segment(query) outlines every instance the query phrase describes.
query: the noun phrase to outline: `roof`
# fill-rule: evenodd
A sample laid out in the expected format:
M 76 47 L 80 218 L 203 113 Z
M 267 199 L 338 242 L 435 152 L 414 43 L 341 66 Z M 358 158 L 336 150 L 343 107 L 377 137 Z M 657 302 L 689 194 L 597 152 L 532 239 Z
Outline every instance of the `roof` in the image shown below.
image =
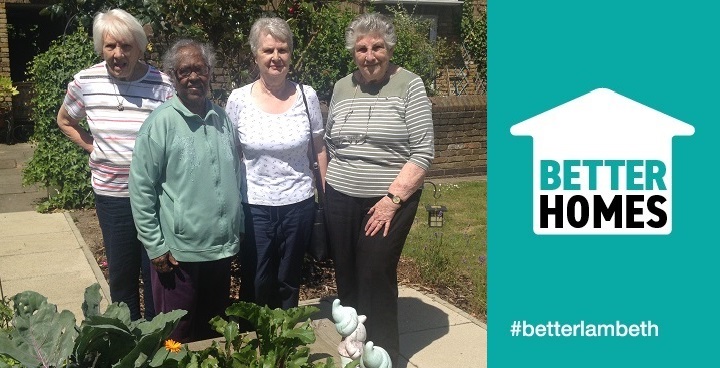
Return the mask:
M 542 136 L 556 134 L 560 132 L 568 133 L 575 132 L 580 136 L 586 136 L 591 139 L 598 134 L 604 135 L 611 131 L 615 133 L 622 132 L 633 136 L 649 134 L 653 136 L 662 135 L 693 135 L 694 129 L 691 125 L 625 97 L 607 88 L 598 88 L 588 93 L 524 121 L 512 126 L 511 131 L 512 135 L 521 135 Z

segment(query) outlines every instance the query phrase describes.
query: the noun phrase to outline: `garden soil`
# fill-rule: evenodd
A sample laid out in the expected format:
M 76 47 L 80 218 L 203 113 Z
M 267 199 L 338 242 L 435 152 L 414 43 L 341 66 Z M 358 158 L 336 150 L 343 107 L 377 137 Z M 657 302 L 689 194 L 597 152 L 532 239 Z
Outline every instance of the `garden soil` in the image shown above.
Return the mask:
M 423 292 L 435 294 L 460 309 L 480 319 L 480 311 L 472 310 L 463 290 L 468 290 L 473 286 L 469 281 L 463 282 L 460 287 L 455 288 L 439 287 L 422 282 L 419 267 L 410 258 L 402 257 L 398 269 L 398 280 L 401 285 L 409 286 Z M 336 295 L 336 290 L 332 262 L 315 262 L 307 258 L 303 268 L 303 277 L 301 285 L 300 300 L 306 300 Z M 107 279 L 108 273 L 103 241 L 96 214 L 94 208 L 84 210 L 76 210 L 70 213 L 85 242 L 93 254 L 100 268 Z M 240 284 L 239 279 L 239 266 L 234 262 L 233 267 L 233 275 L 230 298 L 238 300 Z

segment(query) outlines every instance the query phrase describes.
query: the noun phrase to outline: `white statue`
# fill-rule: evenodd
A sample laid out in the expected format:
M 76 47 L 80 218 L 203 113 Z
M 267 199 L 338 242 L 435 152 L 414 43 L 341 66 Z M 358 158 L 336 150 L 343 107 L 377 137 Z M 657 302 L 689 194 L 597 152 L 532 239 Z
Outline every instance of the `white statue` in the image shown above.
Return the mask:
M 339 299 L 334 299 L 332 306 L 332 316 L 334 320 L 337 331 L 343 338 L 337 348 L 341 358 L 341 366 L 344 367 L 354 360 L 360 359 L 360 368 L 392 368 L 392 363 L 388 354 L 383 348 L 374 346 L 371 341 L 364 344 L 367 338 L 367 334 L 364 324 L 368 317 L 362 315 L 358 315 L 354 308 L 341 306 Z
M 337 347 L 341 358 L 341 366 L 344 367 L 351 362 L 361 357 L 363 350 L 363 344 L 367 337 L 366 330 L 364 324 L 367 318 L 363 315 L 358 316 L 356 310 L 351 307 L 345 307 L 341 305 L 339 299 L 334 299 L 332 309 L 332 315 L 335 322 L 336 330 L 343 338 Z
M 386 350 L 381 347 L 377 346 L 373 346 L 373 342 L 369 340 L 365 345 L 360 362 L 360 368 L 392 368 L 392 363 L 389 355 Z

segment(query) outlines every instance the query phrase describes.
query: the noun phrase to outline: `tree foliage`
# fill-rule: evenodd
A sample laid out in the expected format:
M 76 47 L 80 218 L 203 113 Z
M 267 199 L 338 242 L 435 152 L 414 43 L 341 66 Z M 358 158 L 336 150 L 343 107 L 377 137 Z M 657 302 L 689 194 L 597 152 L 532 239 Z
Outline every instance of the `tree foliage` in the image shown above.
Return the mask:
M 433 42 L 428 39 L 431 25 L 429 21 L 418 18 L 401 6 L 390 8 L 397 36 L 397 44 L 393 53 L 392 61 L 421 77 L 429 95 L 434 95 L 434 82 L 437 69 L 448 61 L 449 50 L 447 45 L 443 39 L 439 39 Z
M 180 37 L 189 37 L 209 42 L 216 48 L 224 73 L 222 82 L 216 81 L 213 95 L 218 102 L 223 103 L 231 90 L 252 81 L 256 76 L 254 63 L 248 44 L 249 31 L 253 22 L 262 15 L 274 15 L 287 20 L 293 32 L 295 47 L 292 78 L 314 87 L 322 100 L 329 100 L 334 82 L 354 70 L 351 56 L 344 47 L 344 30 L 356 14 L 341 2 L 323 2 L 307 0 L 143 0 L 62 0 L 46 8 L 45 12 L 57 17 L 62 16 L 74 23 L 87 27 L 91 27 L 93 15 L 100 11 L 118 7 L 124 9 L 137 17 L 141 22 L 152 26 L 153 34 L 151 38 L 153 50 L 160 56 L 169 43 Z M 421 76 L 428 88 L 432 87 L 436 67 L 447 59 L 447 46 L 443 41 L 433 42 L 428 41 L 429 24 L 413 16 L 401 7 L 390 9 L 394 17 L 399 40 L 392 61 Z
M 463 43 L 469 54 L 472 60 L 477 66 L 483 85 L 485 90 L 487 87 L 487 15 L 486 8 L 480 6 L 478 0 L 472 1 L 468 0 L 463 3 L 463 13 L 461 23 L 461 34 L 463 39 Z
M 152 28 L 147 60 L 158 66 L 160 57 L 171 42 L 184 36 L 208 42 L 217 50 L 219 62 L 212 83 L 214 100 L 222 105 L 232 90 L 254 80 L 257 74 L 248 43 L 248 36 L 252 23 L 261 15 L 274 15 L 287 20 L 293 32 L 295 45 L 291 75 L 292 79 L 315 88 L 321 100 L 329 101 L 334 83 L 355 69 L 352 57 L 345 48 L 344 31 L 356 14 L 340 2 L 323 2 L 307 0 L 181 0 L 61 0 L 43 11 L 55 17 L 63 17 L 68 23 L 67 30 L 77 27 L 78 31 L 56 41 L 50 49 L 33 60 L 30 72 L 35 88 L 33 119 L 36 123 L 35 134 L 32 138 L 38 145 L 33 158 L 25 170 L 24 179 L 25 184 L 39 183 L 49 188 L 52 194 L 39 210 L 80 208 L 92 206 L 94 197 L 90 183 L 87 155 L 59 132 L 55 120 L 67 86 L 74 73 L 99 61 L 93 52 L 93 42 L 84 29 L 90 29 L 94 15 L 98 12 L 114 8 L 124 9 Z M 421 76 L 428 91 L 432 96 L 436 66 L 444 62 L 447 49 L 443 42 L 430 42 L 428 38 L 429 24 L 410 14 L 400 6 L 391 10 L 399 40 L 393 55 L 393 62 Z

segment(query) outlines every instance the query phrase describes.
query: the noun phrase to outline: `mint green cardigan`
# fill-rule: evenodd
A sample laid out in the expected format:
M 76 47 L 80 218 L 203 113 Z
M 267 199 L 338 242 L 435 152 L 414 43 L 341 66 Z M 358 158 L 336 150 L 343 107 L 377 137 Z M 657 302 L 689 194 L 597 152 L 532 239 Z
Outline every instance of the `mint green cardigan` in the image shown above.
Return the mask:
M 164 103 L 151 113 L 140 129 L 135 144 L 130 171 L 129 188 L 133 215 L 139 238 L 144 245 L 151 260 L 170 252 L 179 262 L 196 262 L 218 260 L 238 254 L 241 235 L 244 231 L 244 217 L 242 209 L 241 180 L 236 138 L 232 124 L 222 108 L 208 101 L 208 112 L 204 118 L 189 111 L 176 95 Z

